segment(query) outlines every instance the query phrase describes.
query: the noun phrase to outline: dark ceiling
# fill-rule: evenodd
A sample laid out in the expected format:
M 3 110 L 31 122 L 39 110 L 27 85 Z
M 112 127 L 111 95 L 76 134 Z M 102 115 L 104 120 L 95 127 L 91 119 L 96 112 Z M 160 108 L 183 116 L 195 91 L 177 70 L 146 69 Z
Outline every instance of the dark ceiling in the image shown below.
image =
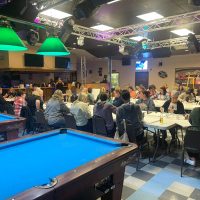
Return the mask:
M 104 24 L 112 27 L 117 28 L 125 26 L 145 22 L 135 17 L 138 15 L 155 11 L 164 16 L 165 17 L 181 14 L 198 10 L 200 9 L 200 7 L 192 4 L 192 0 L 123 0 L 109 5 L 105 4 L 98 8 L 94 14 L 88 18 L 83 20 L 76 20 L 76 24 L 78 24 L 86 27 L 90 27 L 99 24 Z M 118 51 L 118 45 L 108 44 L 107 42 L 97 41 L 90 39 L 85 38 L 85 42 L 83 47 L 78 47 L 76 43 L 77 43 L 77 36 L 71 35 L 66 42 L 66 46 L 74 48 L 81 48 L 86 50 L 94 55 L 98 57 L 119 56 L 120 54 Z M 148 33 L 148 38 L 152 40 L 157 41 L 172 38 L 177 36 L 171 33 L 169 28 L 165 30 Z M 73 10 L 75 7 L 75 2 L 78 2 L 73 0 L 74 1 L 67 1 L 61 5 L 55 7 L 56 9 L 73 14 Z M 200 28 L 199 24 L 183 27 L 186 28 L 190 28 L 195 34 L 200 35 Z M 0 10 L 0 14 L 2 13 L 8 16 L 13 16 L 12 11 L 3 6 Z M 30 12 L 27 17 L 25 14 L 23 19 L 31 21 Z M 20 0 L 20 3 L 24 1 Z M 16 0 L 19 4 L 19 1 Z M 17 17 L 15 13 L 15 17 Z

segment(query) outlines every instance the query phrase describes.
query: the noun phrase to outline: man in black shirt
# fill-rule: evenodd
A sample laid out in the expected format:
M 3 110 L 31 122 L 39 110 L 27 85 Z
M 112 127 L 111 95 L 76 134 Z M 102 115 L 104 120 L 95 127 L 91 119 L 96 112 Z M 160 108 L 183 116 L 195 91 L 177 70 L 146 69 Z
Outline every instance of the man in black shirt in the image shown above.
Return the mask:
M 143 126 L 142 119 L 143 119 L 142 112 L 139 105 L 133 104 L 135 103 L 130 103 L 130 94 L 128 90 L 123 90 L 121 95 L 123 100 L 124 104 L 120 106 L 117 110 L 116 117 L 116 122 L 117 126 L 119 129 L 119 133 L 122 134 L 123 134 L 123 130 L 122 123 L 124 118 L 129 124 L 130 122 L 132 126 L 136 132 L 136 138 L 137 142 L 140 142 L 143 138 L 144 134 L 143 130 Z M 130 139 L 131 139 L 129 134 L 129 137 L 130 142 L 132 142 Z

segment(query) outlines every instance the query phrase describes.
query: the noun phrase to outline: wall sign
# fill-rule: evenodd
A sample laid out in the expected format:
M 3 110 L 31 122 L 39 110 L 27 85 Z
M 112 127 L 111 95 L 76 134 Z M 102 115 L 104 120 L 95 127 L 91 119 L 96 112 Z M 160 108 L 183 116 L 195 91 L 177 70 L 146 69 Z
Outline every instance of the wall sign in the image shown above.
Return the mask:
M 166 72 L 164 71 L 159 71 L 158 73 L 159 77 L 164 78 L 166 78 L 168 76 Z

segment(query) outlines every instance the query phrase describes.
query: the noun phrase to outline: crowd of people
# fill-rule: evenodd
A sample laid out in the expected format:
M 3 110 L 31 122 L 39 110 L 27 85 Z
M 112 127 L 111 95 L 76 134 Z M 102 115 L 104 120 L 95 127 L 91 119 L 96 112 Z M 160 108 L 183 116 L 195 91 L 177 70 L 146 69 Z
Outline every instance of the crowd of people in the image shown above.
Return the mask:
M 100 117 L 104 119 L 108 137 L 114 137 L 116 131 L 116 127 L 118 127 L 119 134 L 123 134 L 123 121 L 124 119 L 132 124 L 137 136 L 136 139 L 138 142 L 143 139 L 144 134 L 143 127 L 143 118 L 142 111 L 157 111 L 153 100 L 163 100 L 164 103 L 160 109 L 161 112 L 166 112 L 178 114 L 185 114 L 183 101 L 194 102 L 196 95 L 192 89 L 185 90 L 182 86 L 175 90 L 171 91 L 165 86 L 161 86 L 157 92 L 155 85 L 150 85 L 148 89 L 141 85 L 134 90 L 133 87 L 129 87 L 125 90 L 121 90 L 118 86 L 110 93 L 104 88 L 101 89 L 99 94 L 96 99 L 95 99 L 91 88 L 87 88 L 83 87 L 77 88 L 75 84 L 72 84 L 71 88 L 66 91 L 63 90 L 63 83 L 60 78 L 57 83 L 57 88 L 52 96 L 46 104 L 46 110 L 43 109 L 43 91 L 38 86 L 34 85 L 33 88 L 29 88 L 24 91 L 11 89 L 6 94 L 2 95 L 2 90 L 0 87 L 0 112 L 22 116 L 22 111 L 24 107 L 28 108 L 33 120 L 36 111 L 39 110 L 44 111 L 44 115 L 49 125 L 54 128 L 63 128 L 67 127 L 65 116 L 70 113 L 74 116 L 76 123 L 77 130 L 92 132 L 92 114 L 89 105 L 94 105 L 93 110 L 93 115 Z M 190 121 L 192 125 L 200 126 L 200 108 L 195 108 L 190 115 Z M 175 136 L 176 128 L 169 129 L 172 137 L 172 141 L 175 140 Z M 162 131 L 162 141 L 167 137 L 166 131 Z M 9 98 L 14 98 L 13 105 L 9 102 L 5 100 Z M 72 102 L 69 108 L 64 100 Z M 116 123 L 113 118 L 113 113 L 116 113 Z M 196 156 L 192 155 L 190 160 L 194 161 Z M 134 104 L 131 99 L 136 99 Z

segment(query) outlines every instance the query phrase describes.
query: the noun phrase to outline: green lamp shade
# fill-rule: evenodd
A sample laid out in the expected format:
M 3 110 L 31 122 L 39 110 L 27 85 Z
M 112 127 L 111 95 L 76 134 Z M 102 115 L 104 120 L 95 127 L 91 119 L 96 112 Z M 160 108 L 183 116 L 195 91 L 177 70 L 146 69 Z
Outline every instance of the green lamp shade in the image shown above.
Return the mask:
M 0 27 L 0 50 L 5 51 L 24 51 L 28 49 L 24 44 L 17 34 L 16 33 L 12 28 L 2 27 Z
M 56 37 L 48 37 L 43 43 L 39 49 L 38 48 L 37 54 L 43 55 L 46 56 L 65 56 L 70 55 L 70 53 L 63 43 L 62 43 L 60 39 Z

